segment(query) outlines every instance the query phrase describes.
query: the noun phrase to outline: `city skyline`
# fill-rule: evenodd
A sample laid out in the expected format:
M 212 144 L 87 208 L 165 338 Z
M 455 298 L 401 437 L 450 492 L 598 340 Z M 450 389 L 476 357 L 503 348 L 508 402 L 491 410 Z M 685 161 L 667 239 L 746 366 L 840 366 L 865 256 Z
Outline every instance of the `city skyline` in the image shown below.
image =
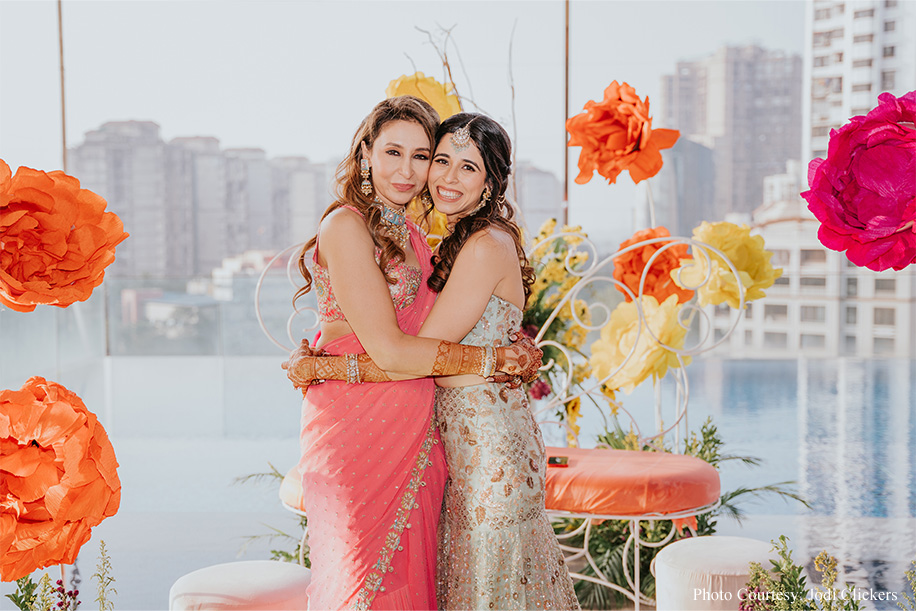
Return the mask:
M 319 162 L 343 155 L 358 121 L 382 97 L 389 80 L 419 70 L 444 81 L 442 63 L 420 28 L 436 33 L 439 25 L 453 29 L 449 56 L 458 90 L 510 129 L 513 103 L 509 80 L 509 43 L 511 39 L 517 132 L 511 128 L 518 162 L 529 161 L 562 178 L 565 135 L 563 124 L 563 2 L 360 2 L 320 3 L 76 2 L 63 2 L 68 140 L 71 146 L 107 120 L 153 120 L 164 126 L 163 139 L 204 134 L 218 137 L 226 148 L 262 147 L 269 157 L 304 156 Z M 772 49 L 800 53 L 803 41 L 803 2 L 571 2 L 569 114 L 577 114 L 587 100 L 599 99 L 610 80 L 627 81 L 654 106 L 658 100 L 661 77 L 679 61 L 703 56 L 724 45 L 757 43 Z M 0 155 L 14 167 L 24 165 L 47 170 L 60 168 L 60 116 L 56 2 L 0 2 Z M 627 176 L 613 186 L 596 177 L 589 185 L 569 185 L 570 221 L 585 225 L 598 243 L 618 243 L 632 232 L 631 211 L 640 193 Z M 568 150 L 570 173 L 574 177 L 578 148 Z

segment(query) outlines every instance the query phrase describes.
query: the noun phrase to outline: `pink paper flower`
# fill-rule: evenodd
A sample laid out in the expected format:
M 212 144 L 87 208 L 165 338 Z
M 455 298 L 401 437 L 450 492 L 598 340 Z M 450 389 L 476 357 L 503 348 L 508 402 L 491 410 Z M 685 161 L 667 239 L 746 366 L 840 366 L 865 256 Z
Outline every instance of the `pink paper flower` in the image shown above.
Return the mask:
M 533 383 L 529 389 L 529 394 L 533 399 L 538 400 L 548 396 L 552 393 L 552 389 L 548 383 L 542 380 L 538 380 Z
M 866 115 L 854 117 L 840 129 L 831 131 L 827 159 L 816 158 L 809 163 L 808 179 L 810 190 L 801 194 L 821 224 L 817 237 L 825 247 L 838 251 L 846 251 L 848 259 L 857 265 L 877 271 L 889 269 L 901 270 L 916 261 L 916 130 L 916 90 L 898 98 L 889 93 L 880 94 L 878 106 Z

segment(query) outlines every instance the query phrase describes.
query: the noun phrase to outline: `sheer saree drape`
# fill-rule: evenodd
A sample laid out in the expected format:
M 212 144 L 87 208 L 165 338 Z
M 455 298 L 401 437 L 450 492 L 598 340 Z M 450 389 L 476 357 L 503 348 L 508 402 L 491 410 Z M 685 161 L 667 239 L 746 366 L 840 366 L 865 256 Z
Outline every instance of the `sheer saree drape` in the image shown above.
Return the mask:
M 309 589 L 310 609 L 435 609 L 436 534 L 447 472 L 433 413 L 434 381 L 426 379 L 385 383 L 352 385 L 332 380 L 310 388 L 303 403 L 300 442 L 302 453 L 299 468 L 302 477 L 304 506 L 308 519 L 312 580 Z M 425 284 L 430 272 L 430 252 L 423 237 L 411 225 L 411 242 L 421 264 L 422 282 L 413 303 L 397 312 L 398 324 L 406 334 L 417 334 L 436 297 Z M 354 333 L 322 346 L 331 354 L 365 352 Z

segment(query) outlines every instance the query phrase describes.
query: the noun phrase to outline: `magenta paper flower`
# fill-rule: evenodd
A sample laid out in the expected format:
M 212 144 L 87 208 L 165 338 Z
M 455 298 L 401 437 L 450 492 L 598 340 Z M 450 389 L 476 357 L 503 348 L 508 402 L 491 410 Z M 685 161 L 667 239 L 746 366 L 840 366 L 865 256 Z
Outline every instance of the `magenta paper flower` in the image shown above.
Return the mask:
M 901 270 L 916 261 L 916 130 L 916 90 L 898 98 L 889 93 L 880 94 L 878 106 L 866 115 L 854 117 L 840 129 L 831 131 L 827 159 L 816 158 L 810 162 L 808 173 L 809 190 L 801 194 L 809 208 L 821 223 L 817 236 L 825 247 L 838 251 L 846 251 L 848 259 L 857 265 L 877 271 L 889 269 Z

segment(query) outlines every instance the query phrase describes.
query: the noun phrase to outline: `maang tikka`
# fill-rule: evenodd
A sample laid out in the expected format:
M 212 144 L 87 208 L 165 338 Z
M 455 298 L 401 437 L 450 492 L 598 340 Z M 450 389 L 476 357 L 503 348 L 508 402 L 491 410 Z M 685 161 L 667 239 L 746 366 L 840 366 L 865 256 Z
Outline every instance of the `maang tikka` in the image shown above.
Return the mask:
M 468 148 L 471 143 L 471 137 L 470 135 L 469 126 L 473 119 L 466 124 L 455 131 L 450 138 L 450 141 L 455 150 L 459 152 Z

